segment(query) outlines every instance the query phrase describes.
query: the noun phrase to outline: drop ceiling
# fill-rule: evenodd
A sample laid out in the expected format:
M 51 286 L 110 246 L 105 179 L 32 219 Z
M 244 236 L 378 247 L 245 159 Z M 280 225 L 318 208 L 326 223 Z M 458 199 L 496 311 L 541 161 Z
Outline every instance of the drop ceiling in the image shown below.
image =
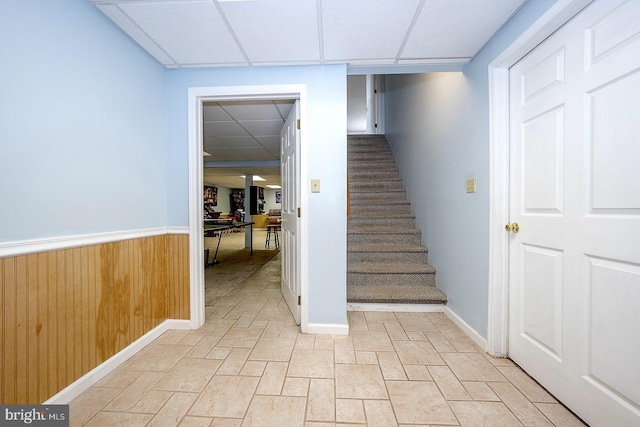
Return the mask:
M 373 66 L 465 63 L 470 61 L 494 34 L 521 6 L 526 0 L 90 0 L 110 19 L 167 68 L 325 64 L 341 63 L 353 66 Z

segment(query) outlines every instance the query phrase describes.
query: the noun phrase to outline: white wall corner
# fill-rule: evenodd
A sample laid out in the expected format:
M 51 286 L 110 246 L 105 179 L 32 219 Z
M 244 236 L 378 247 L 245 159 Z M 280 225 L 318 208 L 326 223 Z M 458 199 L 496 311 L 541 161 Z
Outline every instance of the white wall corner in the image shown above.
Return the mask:
M 67 404 L 95 384 L 163 334 L 165 331 L 173 329 L 182 330 L 187 330 L 191 329 L 191 323 L 189 320 L 167 319 L 113 356 L 105 361 L 47 400 L 42 404 Z
M 449 306 L 445 306 L 444 310 L 444 314 L 451 320 L 461 329 L 479 346 L 486 352 L 487 346 L 487 340 L 483 337 L 474 329 L 452 310 Z

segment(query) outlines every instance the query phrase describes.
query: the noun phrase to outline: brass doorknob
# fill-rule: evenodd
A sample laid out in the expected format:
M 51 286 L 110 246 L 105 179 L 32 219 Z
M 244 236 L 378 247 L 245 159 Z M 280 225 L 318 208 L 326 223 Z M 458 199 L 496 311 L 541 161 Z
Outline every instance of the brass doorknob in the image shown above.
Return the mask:
M 518 223 L 516 222 L 512 223 L 505 226 L 505 230 L 510 232 L 517 233 L 518 233 L 519 229 L 520 228 Z

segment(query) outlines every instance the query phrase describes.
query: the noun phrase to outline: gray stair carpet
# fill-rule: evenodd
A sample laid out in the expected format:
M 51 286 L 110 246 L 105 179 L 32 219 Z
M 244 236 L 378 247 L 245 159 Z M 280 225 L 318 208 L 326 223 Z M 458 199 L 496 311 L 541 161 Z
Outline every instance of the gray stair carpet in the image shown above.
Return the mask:
M 441 304 L 446 303 L 448 297 L 435 285 L 435 268 L 428 264 L 428 249 L 421 244 L 422 231 L 415 228 L 415 217 L 410 210 L 410 202 L 407 198 L 399 173 L 386 139 L 383 135 L 349 135 L 348 140 L 348 169 L 351 209 L 351 217 L 348 221 L 347 258 L 347 301 L 354 303 L 386 303 Z

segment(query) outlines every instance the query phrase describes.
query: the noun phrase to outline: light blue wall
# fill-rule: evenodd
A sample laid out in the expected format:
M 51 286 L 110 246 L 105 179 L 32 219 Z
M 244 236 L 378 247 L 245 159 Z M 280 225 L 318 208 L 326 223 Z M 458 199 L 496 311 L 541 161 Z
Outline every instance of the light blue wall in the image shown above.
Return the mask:
M 280 191 L 282 190 L 270 189 L 265 189 L 265 212 L 268 213 L 270 209 L 281 209 L 281 203 L 276 203 L 276 191 Z
M 0 242 L 40 239 L 50 237 L 166 226 L 166 207 L 165 92 L 166 70 L 131 40 L 87 0 L 21 0 L 4 2 L 0 19 L 0 160 Z
M 386 113 L 386 132 L 417 218 L 417 227 L 423 229 L 423 243 L 429 247 L 429 260 L 437 269 L 436 283 L 448 295 L 450 308 L 481 335 L 486 337 L 488 309 L 489 225 L 489 107 L 488 64 L 550 7 L 556 0 L 530 0 L 465 68 L 462 72 L 387 76 L 385 81 Z M 465 192 L 466 178 L 477 178 L 477 192 L 472 195 Z
M 308 265 L 308 276 L 302 279 L 308 281 L 309 297 L 309 322 L 323 324 L 346 324 L 346 125 L 347 97 L 345 65 L 327 66 L 231 68 L 169 70 L 168 75 L 167 94 L 168 116 L 168 221 L 170 226 L 187 226 L 188 220 L 188 88 L 193 87 L 237 86 L 287 84 L 307 84 L 307 121 L 302 123 L 307 135 L 303 148 L 307 162 L 301 166 L 306 169 L 308 178 L 321 178 L 321 193 L 310 194 L 308 182 L 302 182 L 302 191 L 307 194 L 308 206 L 303 213 L 308 228 L 302 232 L 306 238 L 307 252 L 303 254 Z

